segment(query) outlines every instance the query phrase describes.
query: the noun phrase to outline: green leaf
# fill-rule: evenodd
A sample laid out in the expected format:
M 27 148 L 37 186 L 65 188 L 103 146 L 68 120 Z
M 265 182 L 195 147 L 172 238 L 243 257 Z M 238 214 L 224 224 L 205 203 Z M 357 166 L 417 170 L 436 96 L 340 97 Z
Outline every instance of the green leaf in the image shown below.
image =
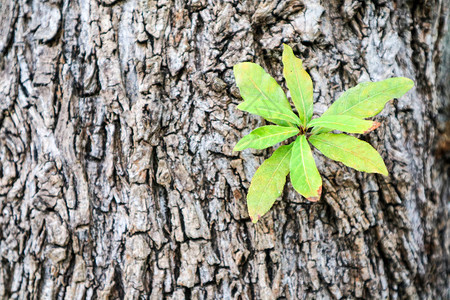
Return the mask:
M 312 81 L 308 73 L 302 68 L 302 60 L 296 57 L 295 56 L 291 47 L 285 44 L 284 47 L 282 58 L 284 69 L 283 67 L 283 72 L 291 97 L 298 112 L 301 123 L 301 125 L 306 126 L 313 114 L 313 86 Z
M 369 144 L 354 137 L 342 134 L 323 133 L 325 134 L 314 135 L 309 138 L 309 141 L 326 156 L 334 160 L 341 162 L 346 165 L 360 171 L 371 173 L 379 173 L 388 176 L 388 172 L 383 160 L 377 151 Z
M 308 123 L 308 127 L 313 127 L 313 126 L 326 128 L 330 130 L 338 130 L 350 133 L 366 133 L 373 130 L 377 128 L 381 125 L 379 122 L 364 120 L 350 116 L 342 115 L 331 115 L 327 116 L 323 116 L 319 118 L 313 120 Z
M 400 77 L 396 77 L 377 82 L 367 82 L 361 83 L 343 93 L 330 107 L 323 115 L 347 115 L 360 118 L 366 118 L 374 116 L 380 112 L 388 101 L 394 98 L 398 98 L 402 96 L 414 86 L 414 82 L 408 78 Z
M 295 190 L 310 201 L 319 201 L 322 189 L 322 180 L 317 168 L 305 135 L 300 135 L 293 144 L 290 162 L 291 182 Z
M 248 62 L 236 64 L 233 68 L 236 82 L 244 102 L 237 106 L 238 109 L 261 116 L 269 121 L 282 126 L 292 126 L 301 124 L 299 118 L 294 114 L 283 90 L 271 76 L 265 72 L 263 68 L 256 64 Z
M 275 201 L 281 194 L 286 181 L 286 177 L 289 172 L 289 164 L 292 145 L 288 145 L 284 146 L 281 146 L 274 152 L 270 158 L 264 161 L 262 165 L 258 168 L 253 177 L 247 196 L 248 212 L 253 223 L 256 223 L 272 206 Z
M 263 126 L 254 130 L 249 134 L 243 137 L 236 145 L 232 151 L 240 151 L 249 148 L 260 149 L 264 149 L 268 147 L 272 146 L 286 139 L 295 135 L 299 132 L 298 128 L 291 127 L 287 127 L 272 125 L 266 125 L 268 126 Z

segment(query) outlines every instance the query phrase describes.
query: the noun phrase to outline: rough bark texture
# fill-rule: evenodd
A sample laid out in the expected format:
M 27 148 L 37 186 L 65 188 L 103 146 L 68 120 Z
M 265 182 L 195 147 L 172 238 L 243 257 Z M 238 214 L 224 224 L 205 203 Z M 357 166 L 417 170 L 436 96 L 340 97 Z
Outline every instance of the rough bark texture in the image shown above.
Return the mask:
M 396 299 L 401 298 L 448 299 L 449 223 L 448 219 L 450 127 L 448 123 L 449 73 L 448 0 L 396 1 L 309 0 L 304 1 L 110 0 L 1 0 L 0 9 L 0 299 L 162 299 L 302 299 L 333 298 Z M 401 99 L 392 101 L 376 119 L 383 124 L 378 130 L 363 137 L 378 149 L 388 166 L 389 177 L 357 172 L 314 153 L 325 184 L 321 201 L 310 204 L 287 185 L 282 198 L 257 225 L 250 224 L 244 197 L 255 170 L 272 151 L 230 151 L 238 139 L 265 121 L 235 109 L 241 100 L 232 75 L 232 65 L 242 61 L 256 61 L 282 83 L 281 43 L 289 43 L 304 63 L 314 82 L 315 113 L 320 114 L 344 90 L 362 81 L 375 81 L 394 76 L 406 76 L 416 81 L 416 87 Z

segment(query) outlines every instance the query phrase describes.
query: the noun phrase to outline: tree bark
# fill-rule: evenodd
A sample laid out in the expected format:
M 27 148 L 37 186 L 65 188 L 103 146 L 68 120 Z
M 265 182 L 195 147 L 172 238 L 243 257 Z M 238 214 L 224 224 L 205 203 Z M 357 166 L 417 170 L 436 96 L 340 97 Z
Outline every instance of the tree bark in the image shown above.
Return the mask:
M 449 118 L 449 67 L 448 2 L 444 0 L 417 1 L 353 0 L 306 1 L 106 0 L 1 0 L 0 9 L 0 299 L 325 299 L 333 298 L 394 299 L 448 299 L 449 223 L 448 219 L 450 126 Z M 297 194 L 289 183 L 271 211 L 254 226 L 247 215 L 245 196 L 255 170 L 274 150 L 231 152 L 238 139 L 265 121 L 236 109 L 241 100 L 231 71 L 234 64 L 244 61 L 258 62 L 283 85 L 281 57 L 283 42 L 292 45 L 314 82 L 315 114 L 320 115 L 343 91 L 363 81 L 374 81 L 401 75 L 415 80 L 415 88 L 398 100 L 391 101 L 376 119 L 383 124 L 378 130 L 362 137 L 380 152 L 388 167 L 389 177 L 358 172 L 314 153 L 324 184 L 322 200 L 312 204 Z

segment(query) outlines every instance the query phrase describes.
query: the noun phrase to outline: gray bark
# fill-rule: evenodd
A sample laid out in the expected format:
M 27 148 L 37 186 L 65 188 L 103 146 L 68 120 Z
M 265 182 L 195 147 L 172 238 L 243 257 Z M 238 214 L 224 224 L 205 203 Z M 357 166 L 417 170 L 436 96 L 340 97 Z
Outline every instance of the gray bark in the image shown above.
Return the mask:
M 448 219 L 450 126 L 448 122 L 449 72 L 448 1 L 351 1 L 312 1 L 103 0 L 1 0 L 0 9 L 0 299 L 276 299 L 362 298 L 367 299 L 448 299 L 449 223 Z M 256 226 L 251 223 L 246 210 L 245 195 L 254 171 L 273 150 L 232 152 L 235 141 L 264 122 L 261 118 L 235 110 L 241 100 L 233 78 L 232 65 L 246 60 L 258 63 L 282 83 L 281 43 L 291 44 L 314 81 L 315 114 L 321 114 L 343 91 L 362 81 L 375 81 L 394 76 L 405 76 L 414 80 L 417 86 L 401 99 L 391 101 L 377 118 L 383 126 L 365 137 L 384 157 L 390 176 L 360 173 L 315 153 L 324 182 L 323 196 L 318 203 L 308 203 L 287 184 L 282 197 Z

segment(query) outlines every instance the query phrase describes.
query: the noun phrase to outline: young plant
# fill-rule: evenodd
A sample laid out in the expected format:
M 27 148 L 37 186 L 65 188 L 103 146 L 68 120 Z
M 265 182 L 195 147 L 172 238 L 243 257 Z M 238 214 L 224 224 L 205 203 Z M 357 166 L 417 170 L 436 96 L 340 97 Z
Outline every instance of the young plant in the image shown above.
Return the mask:
M 377 173 L 387 176 L 388 172 L 382 158 L 370 144 L 343 133 L 331 133 L 335 130 L 350 133 L 367 133 L 379 127 L 380 123 L 365 119 L 377 115 L 389 100 L 400 97 L 414 86 L 413 81 L 407 78 L 399 77 L 387 79 L 379 82 L 367 82 L 361 83 L 342 94 L 321 117 L 313 119 L 313 86 L 310 76 L 303 68 L 301 59 L 295 57 L 292 48 L 285 44 L 282 59 L 284 68 L 283 73 L 298 115 L 293 112 L 290 104 L 283 90 L 274 79 L 259 65 L 247 61 L 234 66 L 234 73 L 237 85 L 244 100 L 237 108 L 260 116 L 277 125 L 268 125 L 255 129 L 236 144 L 233 151 L 240 151 L 248 148 L 263 149 L 272 146 L 296 135 L 295 141 L 288 145 L 280 146 L 258 169 L 254 175 L 247 196 L 248 209 L 251 220 L 255 223 L 270 209 L 277 198 L 281 195 L 288 173 L 295 190 L 310 201 L 319 201 L 322 189 L 322 181 L 314 160 L 309 143 L 310 143 L 326 156 L 357 170 L 372 173 Z

